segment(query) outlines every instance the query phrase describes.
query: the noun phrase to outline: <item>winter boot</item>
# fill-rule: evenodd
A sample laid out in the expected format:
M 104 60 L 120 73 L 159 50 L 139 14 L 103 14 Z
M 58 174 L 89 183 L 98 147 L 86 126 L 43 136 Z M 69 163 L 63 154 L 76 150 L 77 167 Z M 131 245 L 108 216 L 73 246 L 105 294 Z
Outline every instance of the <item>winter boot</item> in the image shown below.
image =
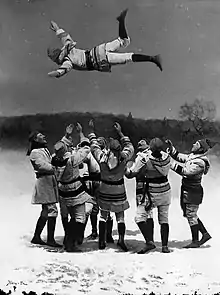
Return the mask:
M 87 216 L 85 223 L 83 225 L 81 232 L 81 236 L 79 236 L 78 241 L 78 245 L 82 245 L 84 239 L 85 229 L 88 221 L 88 217 Z
M 183 247 L 186 248 L 196 248 L 200 247 L 198 239 L 199 239 L 199 226 L 197 223 L 196 225 L 190 226 L 192 237 L 192 242 L 189 244 Z
M 125 10 L 121 12 L 121 13 L 116 19 L 118 20 L 119 24 L 119 36 L 121 39 L 125 39 L 128 38 L 128 37 L 125 25 L 125 18 L 127 14 L 128 9 L 125 9 Z
M 123 10 L 120 14 L 116 19 L 120 22 L 120 21 L 124 21 L 128 11 L 128 7 L 127 9 Z
M 162 248 L 162 252 L 165 253 L 170 253 L 170 251 L 168 247 L 168 243 L 169 231 L 169 224 L 167 223 L 163 223 L 165 224 L 161 224 L 161 234 Z
M 153 242 L 154 242 L 154 222 L 153 218 L 148 218 L 146 222 L 147 224 L 148 229 L 147 232 L 148 230 L 149 240 Z
M 45 245 L 47 244 L 41 239 L 41 234 L 46 224 L 47 220 L 47 218 L 40 216 L 37 222 L 35 230 L 34 236 L 31 241 L 32 244 Z
M 76 252 L 81 252 L 83 251 L 79 248 L 78 243 L 79 239 L 82 237 L 82 233 L 85 225 L 82 223 L 75 222 L 75 220 L 72 220 L 70 224 L 69 232 L 68 237 L 68 242 L 67 244 L 66 251 L 71 253 Z
M 144 248 L 137 252 L 139 254 L 144 254 L 156 248 L 155 244 L 149 239 L 152 238 L 152 228 L 153 224 L 152 221 L 148 222 L 149 223 L 145 222 L 141 222 L 137 223 L 138 226 L 146 242 L 146 244 Z
M 57 243 L 56 242 L 54 238 L 54 235 L 56 223 L 56 217 L 48 217 L 47 226 L 47 245 L 53 247 L 61 247 L 63 246 Z
M 68 230 L 69 224 L 68 217 L 61 217 L 63 227 L 65 235 L 64 234 L 64 239 L 63 241 L 64 249 L 67 241 Z
M 87 239 L 91 240 L 95 240 L 98 236 L 97 229 L 97 215 L 95 214 L 91 214 L 90 217 L 91 224 L 92 228 L 92 232 L 91 235 L 89 235 Z
M 199 242 L 200 247 L 202 245 L 212 238 L 211 236 L 207 231 L 205 227 L 200 219 L 198 219 L 199 230 L 202 234 L 202 238 Z
M 135 62 L 150 62 L 156 64 L 158 68 L 162 71 L 163 70 L 162 65 L 161 55 L 151 56 L 143 54 L 132 54 L 132 61 Z
M 127 246 L 126 246 L 124 241 L 125 231 L 125 223 L 118 223 L 118 230 L 119 238 L 117 244 L 123 251 L 127 252 L 128 250 Z
M 73 247 L 74 249 L 75 243 L 75 220 L 72 218 L 71 218 L 68 224 L 68 232 L 65 245 L 65 250 L 68 252 L 72 252 Z
M 112 236 L 113 220 L 109 215 L 109 217 L 107 221 L 107 230 L 106 239 L 107 243 L 114 243 L 114 240 Z
M 157 66 L 160 70 L 161 71 L 163 71 L 162 64 L 162 60 L 160 55 L 159 54 L 154 56 L 153 57 L 153 61 Z
M 105 239 L 106 235 L 106 222 L 104 221 L 99 221 L 99 249 L 101 250 L 106 248 L 106 243 Z

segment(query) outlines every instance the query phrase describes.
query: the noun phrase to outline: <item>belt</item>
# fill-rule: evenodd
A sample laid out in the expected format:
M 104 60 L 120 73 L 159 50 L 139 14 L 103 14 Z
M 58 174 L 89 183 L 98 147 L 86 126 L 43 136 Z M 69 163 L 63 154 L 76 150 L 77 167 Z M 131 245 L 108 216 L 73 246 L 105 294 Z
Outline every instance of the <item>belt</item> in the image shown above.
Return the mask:
M 51 173 L 40 173 L 36 172 L 35 175 L 36 173 L 36 178 L 38 179 L 45 176 L 54 175 L 53 173 L 49 174 Z
M 79 195 L 80 193 L 85 192 L 85 190 L 83 186 L 80 186 L 77 190 L 71 191 L 63 191 L 59 190 L 59 195 L 64 198 L 75 197 Z
M 182 179 L 182 184 L 185 185 L 200 185 L 201 183 L 201 179 L 194 179 L 196 178 L 192 179 L 184 177 Z
M 93 71 L 94 69 L 93 63 L 91 59 L 90 51 L 88 50 L 86 50 L 85 53 L 86 60 L 86 64 L 88 71 Z
M 124 184 L 124 179 L 123 178 L 117 181 L 113 181 L 101 179 L 101 183 L 102 182 L 109 185 L 120 185 Z
M 88 180 L 93 181 L 100 181 L 100 175 L 98 174 L 91 174 L 87 176 L 83 176 L 83 181 L 90 181 Z
M 153 179 L 149 178 L 148 177 L 147 182 L 150 183 L 160 184 L 161 183 L 168 182 L 168 180 L 167 176 L 161 176 L 163 177 L 151 178 Z

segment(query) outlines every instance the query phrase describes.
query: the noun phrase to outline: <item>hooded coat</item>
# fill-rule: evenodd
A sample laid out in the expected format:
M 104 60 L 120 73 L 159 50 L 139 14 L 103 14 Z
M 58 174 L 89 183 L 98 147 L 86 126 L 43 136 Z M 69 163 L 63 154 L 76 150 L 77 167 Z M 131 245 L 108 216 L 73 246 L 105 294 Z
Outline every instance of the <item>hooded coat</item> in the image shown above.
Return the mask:
M 30 154 L 30 160 L 34 169 L 36 176 L 37 180 L 36 181 L 32 198 L 32 204 L 46 204 L 57 203 L 58 201 L 58 188 L 56 179 L 54 174 L 56 169 L 52 166 L 51 161 L 51 157 L 50 153 L 47 148 L 39 148 L 37 149 L 33 149 Z
M 172 164 L 172 169 L 177 173 L 182 176 L 181 197 L 181 203 L 185 203 L 197 205 L 201 204 L 203 199 L 203 188 L 201 184 L 202 176 L 208 173 L 210 167 L 210 163 L 205 153 L 201 154 L 193 154 L 195 153 L 185 154 L 180 153 L 173 148 L 171 155 L 175 161 Z M 182 162 L 182 165 L 178 164 Z

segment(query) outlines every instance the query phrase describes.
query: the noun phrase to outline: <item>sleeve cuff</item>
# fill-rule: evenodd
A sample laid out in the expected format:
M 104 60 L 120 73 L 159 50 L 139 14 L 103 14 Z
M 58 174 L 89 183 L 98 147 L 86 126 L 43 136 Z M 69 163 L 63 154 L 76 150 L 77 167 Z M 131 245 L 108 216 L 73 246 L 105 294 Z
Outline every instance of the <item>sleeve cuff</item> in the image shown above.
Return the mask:
M 56 31 L 56 35 L 59 35 L 65 32 L 63 29 L 59 29 Z
M 97 139 L 96 138 L 96 136 L 94 132 L 93 132 L 89 134 L 88 133 L 88 137 L 90 141 Z
M 182 175 L 183 167 L 176 163 L 173 167 L 172 169 L 177 173 L 181 175 Z
M 130 143 L 130 140 L 128 136 L 124 136 L 120 138 L 121 142 L 124 143 Z

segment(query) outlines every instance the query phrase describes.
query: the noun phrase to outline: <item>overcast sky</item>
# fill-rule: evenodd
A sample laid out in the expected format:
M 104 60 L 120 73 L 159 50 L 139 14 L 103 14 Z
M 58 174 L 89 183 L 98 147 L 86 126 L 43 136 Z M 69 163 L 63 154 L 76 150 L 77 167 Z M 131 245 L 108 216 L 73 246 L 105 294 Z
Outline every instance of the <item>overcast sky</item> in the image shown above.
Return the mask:
M 203 97 L 216 103 L 220 118 L 220 1 L 178 0 L 100 0 L 87 1 L 79 0 L 8 0 L 0 0 L 0 111 L 2 115 L 16 115 L 40 112 L 78 111 L 95 111 L 121 113 L 127 114 L 130 110 L 134 116 L 143 118 L 168 116 L 175 117 L 181 104 L 192 101 L 197 97 Z M 90 48 L 97 44 L 116 38 L 118 34 L 118 24 L 115 18 L 127 6 L 129 10 L 126 21 L 131 43 L 127 50 L 146 53 L 152 55 L 160 53 L 163 59 L 164 72 L 160 72 L 154 64 L 147 63 L 129 64 L 112 68 L 112 73 L 84 72 L 72 71 L 65 77 L 58 79 L 47 78 L 47 72 L 57 67 L 47 58 L 46 51 L 48 46 L 59 45 L 53 32 L 49 30 L 49 21 L 53 19 L 70 33 L 79 48 Z

